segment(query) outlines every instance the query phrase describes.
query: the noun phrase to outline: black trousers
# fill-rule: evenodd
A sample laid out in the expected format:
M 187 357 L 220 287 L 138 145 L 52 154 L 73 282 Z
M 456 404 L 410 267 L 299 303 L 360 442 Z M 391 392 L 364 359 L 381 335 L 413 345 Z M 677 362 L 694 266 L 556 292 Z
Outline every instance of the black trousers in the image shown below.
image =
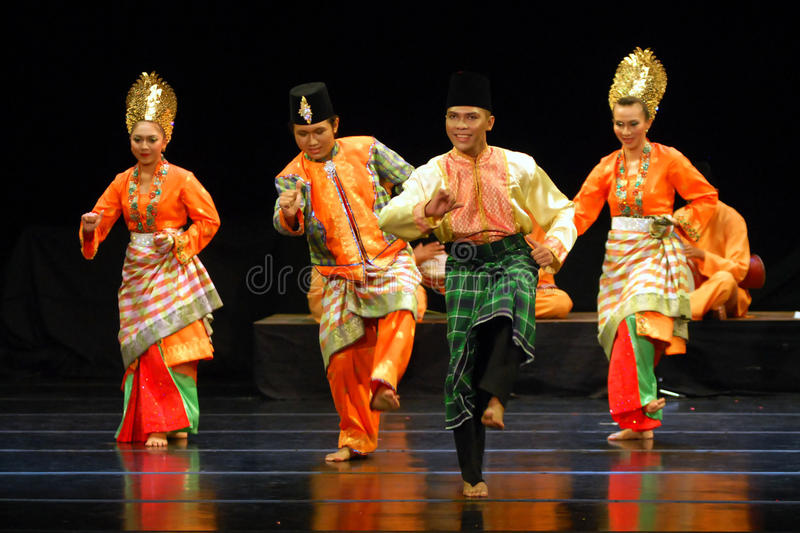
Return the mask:
M 512 342 L 512 322 L 504 318 L 496 318 L 478 326 L 476 330 L 476 358 L 472 383 L 477 389 L 477 399 L 472 417 L 453 430 L 459 465 L 463 480 L 472 485 L 482 481 L 482 467 L 485 444 L 485 427 L 481 422 L 481 417 L 486 408 L 491 397 L 497 397 L 505 407 L 513 390 L 513 386 L 519 372 L 519 367 L 524 358 L 524 352 Z

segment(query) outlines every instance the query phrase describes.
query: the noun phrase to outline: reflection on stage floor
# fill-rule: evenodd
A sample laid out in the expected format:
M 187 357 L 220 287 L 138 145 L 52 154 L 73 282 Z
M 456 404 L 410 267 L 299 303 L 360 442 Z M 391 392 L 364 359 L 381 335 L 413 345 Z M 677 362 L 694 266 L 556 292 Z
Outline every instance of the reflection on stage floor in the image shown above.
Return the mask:
M 336 444 L 338 419 L 330 401 L 285 402 L 265 400 L 255 395 L 201 391 L 201 434 L 159 450 L 114 443 L 112 434 L 118 422 L 121 399 L 115 395 L 56 391 L 51 394 L 32 393 L 21 387 L 5 387 L 0 400 L 0 529 L 61 531 L 124 530 L 182 531 L 429 530 L 732 531 L 793 530 L 800 511 L 800 414 L 797 395 L 723 397 L 669 400 L 664 424 L 654 441 L 610 445 L 605 437 L 614 430 L 604 400 L 531 396 L 514 399 L 507 412 L 505 432 L 491 431 L 487 437 L 486 476 L 491 498 L 480 501 L 463 500 L 451 433 L 443 429 L 443 410 L 440 397 L 403 397 L 403 410 L 384 416 L 379 450 L 366 459 L 340 464 L 325 464 L 323 458 Z

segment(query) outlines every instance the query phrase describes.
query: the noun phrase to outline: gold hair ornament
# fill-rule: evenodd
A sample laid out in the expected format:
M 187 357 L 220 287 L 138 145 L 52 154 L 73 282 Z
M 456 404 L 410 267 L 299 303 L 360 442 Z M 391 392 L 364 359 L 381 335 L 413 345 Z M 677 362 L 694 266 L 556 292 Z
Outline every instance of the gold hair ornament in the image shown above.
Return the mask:
M 609 93 L 609 105 L 612 110 L 619 99 L 626 96 L 632 96 L 637 97 L 643 101 L 647 107 L 651 118 L 655 117 L 660 102 L 664 94 L 667 83 L 667 76 L 664 67 L 649 48 L 643 50 L 638 46 L 634 51 L 622 60 L 618 66 Z
M 126 122 L 128 133 L 132 132 L 134 125 L 140 121 L 151 121 L 160 125 L 164 132 L 166 145 L 171 139 L 172 132 L 177 108 L 177 100 L 174 90 L 154 72 L 148 74 L 144 72 L 131 87 L 126 98 Z

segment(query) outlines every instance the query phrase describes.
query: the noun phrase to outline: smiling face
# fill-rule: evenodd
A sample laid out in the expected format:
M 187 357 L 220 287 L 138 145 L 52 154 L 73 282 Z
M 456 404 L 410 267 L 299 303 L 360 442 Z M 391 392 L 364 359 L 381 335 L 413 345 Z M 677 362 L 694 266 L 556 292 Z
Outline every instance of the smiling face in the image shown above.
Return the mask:
M 337 116 L 332 122 L 327 120 L 307 125 L 293 125 L 293 132 L 296 143 L 299 149 L 304 152 L 313 160 L 320 161 L 328 159 L 335 145 L 335 135 L 338 130 L 339 120 Z
M 140 121 L 134 127 L 130 135 L 130 139 L 131 151 L 141 165 L 145 166 L 152 165 L 160 159 L 161 155 L 166 146 L 163 132 L 159 125 L 148 121 Z
M 632 153 L 636 153 L 641 152 L 645 144 L 647 131 L 652 124 L 652 118 L 647 120 L 642 103 L 637 102 L 630 105 L 624 105 L 616 104 L 613 110 L 613 126 L 615 134 L 622 144 L 623 148 Z
M 454 147 L 465 154 L 475 157 L 487 146 L 487 132 L 492 129 L 495 118 L 487 109 L 471 106 L 456 106 L 448 108 L 446 115 L 446 132 Z

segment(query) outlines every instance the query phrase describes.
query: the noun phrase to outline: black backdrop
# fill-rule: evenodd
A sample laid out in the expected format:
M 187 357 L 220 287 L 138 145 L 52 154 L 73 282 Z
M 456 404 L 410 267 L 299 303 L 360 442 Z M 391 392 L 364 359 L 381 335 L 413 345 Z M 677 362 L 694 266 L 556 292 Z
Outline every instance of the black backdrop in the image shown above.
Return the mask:
M 341 134 L 373 134 L 416 166 L 449 148 L 443 129 L 443 103 L 449 73 L 460 68 L 482 71 L 492 77 L 497 121 L 490 143 L 532 154 L 567 195 L 573 196 L 594 163 L 618 146 L 610 127 L 607 92 L 617 62 L 636 46 L 652 47 L 667 69 L 670 83 L 650 135 L 654 141 L 674 146 L 710 173 L 722 199 L 739 210 L 748 221 L 752 249 L 766 260 L 768 285 L 755 294 L 753 309 L 800 310 L 800 273 L 794 188 L 796 147 L 797 40 L 787 10 L 764 3 L 663 3 L 594 8 L 568 2 L 544 8 L 535 2 L 441 3 L 432 2 L 152 3 L 116 2 L 92 7 L 75 3 L 33 2 L 6 12 L 3 18 L 4 79 L 3 192 L 6 208 L 2 263 L 2 369 L 4 374 L 115 374 L 121 370 L 115 340 L 116 294 L 126 231 L 119 224 L 93 264 L 83 261 L 77 249 L 77 223 L 116 173 L 132 165 L 124 125 L 124 96 L 140 71 L 156 70 L 177 90 L 179 105 L 173 140 L 166 155 L 174 163 L 193 170 L 214 198 L 224 223 L 217 237 L 201 255 L 227 304 L 217 317 L 215 376 L 244 377 L 251 371 L 251 322 L 272 313 L 306 311 L 297 277 L 308 259 L 303 241 L 276 236 L 270 222 L 275 195 L 272 178 L 297 151 L 286 131 L 288 88 L 313 79 L 327 82 L 341 120 Z M 607 212 L 579 242 L 556 281 L 572 295 L 578 311 L 593 310 L 608 221 Z

